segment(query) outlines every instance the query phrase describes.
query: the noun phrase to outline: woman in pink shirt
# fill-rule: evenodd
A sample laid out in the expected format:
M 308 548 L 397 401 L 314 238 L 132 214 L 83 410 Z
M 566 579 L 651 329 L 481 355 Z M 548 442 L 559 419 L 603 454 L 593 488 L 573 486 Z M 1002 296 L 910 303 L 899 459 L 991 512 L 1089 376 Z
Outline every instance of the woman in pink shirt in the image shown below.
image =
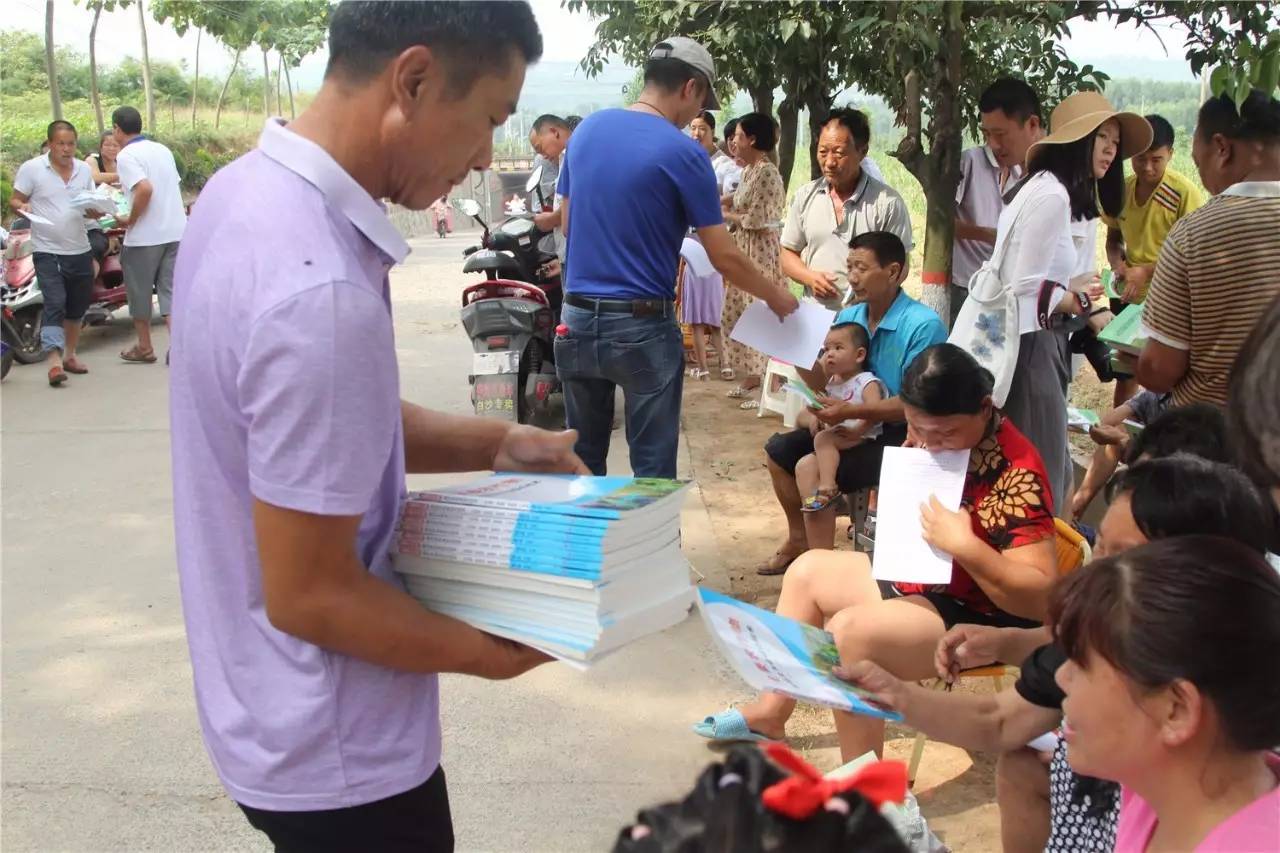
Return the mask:
M 1050 602 L 1050 620 L 1069 659 L 1055 675 L 1065 694 L 1063 728 L 1069 762 L 1076 773 L 1113 780 L 1124 786 L 1115 852 L 1195 851 L 1199 853 L 1243 853 L 1280 850 L 1280 760 L 1273 751 L 1280 739 L 1280 576 L 1256 551 L 1230 539 L 1205 536 L 1185 536 L 1161 540 L 1091 564 L 1056 587 Z

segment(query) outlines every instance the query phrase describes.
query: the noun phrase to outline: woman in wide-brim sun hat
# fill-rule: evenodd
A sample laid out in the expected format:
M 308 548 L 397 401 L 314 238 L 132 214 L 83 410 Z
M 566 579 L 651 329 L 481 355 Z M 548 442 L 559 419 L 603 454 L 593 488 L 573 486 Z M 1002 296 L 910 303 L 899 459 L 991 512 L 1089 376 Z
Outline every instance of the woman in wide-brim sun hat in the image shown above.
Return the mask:
M 1101 212 L 1118 217 L 1124 201 L 1124 160 L 1149 148 L 1153 134 L 1149 123 L 1139 115 L 1118 110 L 1099 92 L 1077 92 L 1064 99 L 1052 112 L 1048 135 L 1029 147 L 1025 178 L 999 219 L 997 240 L 1007 240 L 1000 276 L 1019 298 L 1019 353 L 1004 411 L 1040 452 L 1050 479 L 1055 504 L 1068 501 L 1073 475 L 1066 430 L 1067 395 L 1071 363 L 1068 338 L 1096 310 L 1083 290 L 1086 276 L 1077 276 L 1082 254 L 1092 248 L 1081 245 L 1071 226 L 1098 218 Z

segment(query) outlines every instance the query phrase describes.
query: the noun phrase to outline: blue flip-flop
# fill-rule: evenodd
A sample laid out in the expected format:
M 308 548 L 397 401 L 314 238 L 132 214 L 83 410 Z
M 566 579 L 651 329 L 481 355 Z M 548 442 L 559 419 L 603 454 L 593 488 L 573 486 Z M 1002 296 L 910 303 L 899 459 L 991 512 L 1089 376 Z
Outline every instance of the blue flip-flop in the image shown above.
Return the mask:
M 706 717 L 703 721 L 693 724 L 692 729 L 696 734 L 717 742 L 751 742 L 774 743 L 774 739 L 751 730 L 741 712 L 735 709 L 728 709 L 715 715 Z

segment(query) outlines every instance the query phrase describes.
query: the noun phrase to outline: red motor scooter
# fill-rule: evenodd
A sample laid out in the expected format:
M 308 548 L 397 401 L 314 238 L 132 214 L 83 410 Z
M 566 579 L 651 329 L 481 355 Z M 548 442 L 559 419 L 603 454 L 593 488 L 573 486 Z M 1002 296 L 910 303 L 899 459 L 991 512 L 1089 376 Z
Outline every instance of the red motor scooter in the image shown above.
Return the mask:
M 113 245 L 101 262 L 93 284 L 91 303 L 84 316 L 84 326 L 98 325 L 108 320 L 114 311 L 127 303 L 127 297 L 120 257 L 120 241 L 126 231 L 121 228 L 105 229 L 106 236 L 112 241 Z

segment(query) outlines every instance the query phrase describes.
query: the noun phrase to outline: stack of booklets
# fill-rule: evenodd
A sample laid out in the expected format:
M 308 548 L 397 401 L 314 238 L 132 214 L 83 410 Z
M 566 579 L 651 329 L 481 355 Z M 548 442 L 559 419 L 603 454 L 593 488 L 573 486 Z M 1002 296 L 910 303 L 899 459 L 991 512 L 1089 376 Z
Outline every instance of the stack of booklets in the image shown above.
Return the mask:
M 1116 350 L 1131 355 L 1140 355 L 1146 342 L 1142 332 L 1142 318 L 1143 308 L 1142 304 L 1130 304 L 1125 307 L 1096 337 Z
M 538 648 L 559 659 L 584 665 L 641 637 L 666 629 L 683 620 L 694 600 L 688 565 L 680 550 L 680 513 L 688 482 L 622 477 L 583 477 L 503 473 L 462 485 L 411 493 L 403 509 L 394 546 L 395 566 L 410 593 L 432 611 L 452 616 L 485 631 Z

